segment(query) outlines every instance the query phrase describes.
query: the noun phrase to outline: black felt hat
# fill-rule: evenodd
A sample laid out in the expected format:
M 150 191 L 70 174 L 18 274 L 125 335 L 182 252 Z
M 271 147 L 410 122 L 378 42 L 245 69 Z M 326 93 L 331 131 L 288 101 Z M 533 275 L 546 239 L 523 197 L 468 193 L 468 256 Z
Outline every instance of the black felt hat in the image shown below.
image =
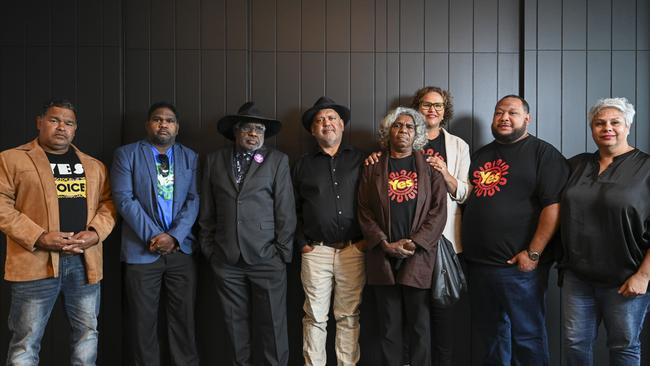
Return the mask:
M 302 118 L 302 122 L 304 127 L 307 131 L 311 132 L 311 127 L 314 117 L 320 110 L 325 109 L 331 109 L 335 110 L 343 121 L 345 126 L 349 122 L 350 116 L 350 110 L 346 107 L 342 105 L 337 104 L 331 99 L 325 96 L 321 96 L 315 103 L 311 108 L 304 112 Z
M 252 100 L 243 104 L 235 115 L 229 115 L 225 116 L 218 121 L 217 128 L 222 135 L 227 138 L 234 141 L 234 136 L 233 129 L 235 124 L 239 122 L 255 122 L 264 124 L 266 128 L 265 133 L 265 138 L 268 138 L 278 134 L 281 128 L 281 123 L 280 121 L 262 116 L 261 113 Z

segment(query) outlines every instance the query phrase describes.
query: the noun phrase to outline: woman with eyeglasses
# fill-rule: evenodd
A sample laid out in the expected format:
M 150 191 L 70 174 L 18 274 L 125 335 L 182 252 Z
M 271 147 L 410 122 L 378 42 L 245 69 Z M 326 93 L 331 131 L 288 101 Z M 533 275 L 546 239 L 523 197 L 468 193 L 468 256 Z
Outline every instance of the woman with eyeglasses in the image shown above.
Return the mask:
M 470 162 L 469 145 L 457 136 L 450 133 L 444 128 L 453 115 L 453 107 L 451 95 L 446 91 L 436 86 L 426 86 L 417 91 L 412 100 L 411 107 L 419 111 L 425 118 L 427 129 L 427 143 L 423 148 L 424 153 L 430 157 L 426 161 L 436 170 L 442 174 L 447 188 L 447 220 L 443 234 L 454 246 L 455 251 L 460 254 L 462 250 L 460 237 L 461 231 L 461 211 L 459 205 L 465 201 L 469 192 L 469 185 L 467 180 Z M 453 316 L 454 307 L 442 308 L 433 306 L 431 310 L 431 325 L 433 348 L 432 354 L 435 365 L 443 366 L 452 365 L 452 353 L 454 329 L 457 325 Z

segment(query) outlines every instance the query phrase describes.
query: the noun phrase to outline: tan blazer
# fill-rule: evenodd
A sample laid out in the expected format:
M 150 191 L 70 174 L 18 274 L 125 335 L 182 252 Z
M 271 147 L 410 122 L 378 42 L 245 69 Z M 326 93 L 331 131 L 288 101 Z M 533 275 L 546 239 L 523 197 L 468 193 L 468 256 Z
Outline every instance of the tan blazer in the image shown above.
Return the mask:
M 23 145 L 0 153 L 0 230 L 6 234 L 7 242 L 7 250 L 5 266 L 5 279 L 9 281 L 25 281 L 42 279 L 52 277 L 58 277 L 59 253 L 37 249 L 34 245 L 41 234 L 51 231 L 59 231 L 59 213 L 58 200 L 49 161 L 36 139 Z M 98 233 L 100 240 L 98 244 L 85 250 L 83 255 L 85 260 L 88 283 L 98 283 L 103 277 L 102 244 L 115 225 L 116 216 L 110 194 L 110 187 L 106 167 L 98 160 L 79 151 L 76 147 L 72 146 L 84 168 L 87 185 L 87 228 L 91 228 Z
M 383 240 L 388 240 L 391 220 L 388 193 L 388 152 L 384 152 L 380 158 L 379 163 L 364 167 L 358 192 L 358 218 L 361 229 L 368 244 L 366 252 L 366 261 L 367 283 L 371 285 L 389 285 L 400 284 L 423 289 L 430 288 L 438 241 L 445 225 L 447 216 L 447 191 L 442 175 L 427 164 L 421 151 L 414 151 L 418 183 L 418 193 L 410 237 L 417 247 L 414 255 L 405 259 L 396 276 L 393 272 L 388 258 L 379 244 Z
M 468 176 L 470 161 L 469 145 L 459 137 L 449 133 L 445 129 L 441 129 L 444 136 L 447 159 L 447 167 L 449 172 L 457 181 L 457 188 L 456 195 L 448 194 L 447 205 L 447 222 L 443 234 L 454 246 L 455 251 L 458 253 L 462 252 L 461 233 L 461 225 L 462 219 L 460 205 L 465 202 L 471 190 L 471 186 L 468 182 Z

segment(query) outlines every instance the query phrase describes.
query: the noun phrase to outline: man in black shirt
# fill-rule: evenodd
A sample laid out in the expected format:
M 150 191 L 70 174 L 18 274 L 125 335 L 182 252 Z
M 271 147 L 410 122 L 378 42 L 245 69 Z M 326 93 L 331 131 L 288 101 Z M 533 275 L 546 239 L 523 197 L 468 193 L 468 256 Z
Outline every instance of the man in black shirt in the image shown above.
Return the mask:
M 360 168 L 365 155 L 353 147 L 342 143 L 343 127 L 349 122 L 350 110 L 326 97 L 322 97 L 302 115 L 303 126 L 315 137 L 319 147 L 315 152 L 304 155 L 295 165 L 292 171 L 299 225 L 295 239 L 302 253 L 301 277 L 305 294 L 303 329 L 303 353 L 306 365 L 326 365 L 325 345 L 327 337 L 326 328 L 332 292 L 334 296 L 334 314 L 337 323 L 336 342 L 337 361 L 339 365 L 354 365 L 359 361 L 360 353 L 358 341 L 359 333 L 359 307 L 365 280 L 365 263 L 363 251 L 365 246 L 356 216 L 357 191 Z
M 462 227 L 465 259 L 468 263 L 472 317 L 479 339 L 486 343 L 485 354 L 480 356 L 484 363 L 493 364 L 544 365 L 549 363 L 545 319 L 545 297 L 551 257 L 545 249 L 558 227 L 560 193 L 568 177 L 568 164 L 562 155 L 551 145 L 527 133 L 527 129 L 530 119 L 528 103 L 517 95 L 509 95 L 502 98 L 496 105 L 492 123 L 492 133 L 496 140 L 474 152 L 469 172 L 473 189 L 466 203 Z

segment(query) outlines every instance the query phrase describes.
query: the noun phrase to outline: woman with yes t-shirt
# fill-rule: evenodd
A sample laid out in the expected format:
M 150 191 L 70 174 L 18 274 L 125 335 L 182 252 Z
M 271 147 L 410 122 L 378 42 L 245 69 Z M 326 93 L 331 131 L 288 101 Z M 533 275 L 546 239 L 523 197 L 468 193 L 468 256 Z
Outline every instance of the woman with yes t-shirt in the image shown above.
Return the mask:
M 409 339 L 410 363 L 414 365 L 431 365 L 431 346 L 429 310 L 431 282 L 437 242 L 441 235 L 446 221 L 446 187 L 442 174 L 430 168 L 420 150 L 426 142 L 426 129 L 423 116 L 414 109 L 399 107 L 388 114 L 380 124 L 380 143 L 384 151 L 377 164 L 366 166 L 362 174 L 359 192 L 358 219 L 367 244 L 366 259 L 367 283 L 375 291 L 381 337 L 382 365 L 399 365 L 402 360 L 402 314 L 405 314 L 405 329 Z

